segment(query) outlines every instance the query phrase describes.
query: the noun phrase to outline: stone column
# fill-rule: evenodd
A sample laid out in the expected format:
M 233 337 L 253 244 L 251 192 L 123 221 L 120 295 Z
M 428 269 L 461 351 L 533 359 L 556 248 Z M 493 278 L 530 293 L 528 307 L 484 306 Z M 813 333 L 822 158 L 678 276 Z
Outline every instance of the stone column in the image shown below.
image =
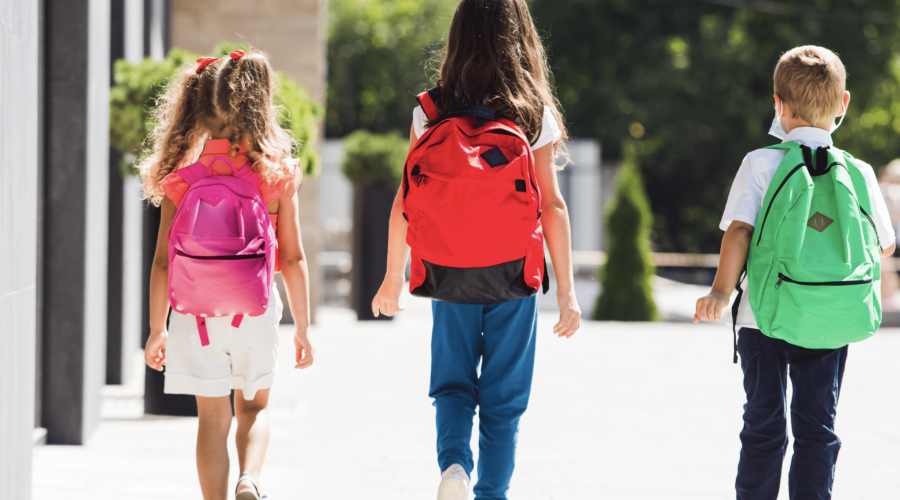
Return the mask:
M 39 60 L 39 0 L 0 0 L 0 124 L 0 498 L 31 499 L 31 473 L 33 433 L 35 426 L 35 383 L 37 295 L 37 265 L 39 185 Z
M 221 41 L 247 42 L 270 55 L 272 65 L 276 70 L 285 72 L 305 87 L 318 102 L 324 104 L 325 90 L 325 0 L 256 0 L 249 11 L 246 0 L 171 0 L 171 26 L 172 46 L 204 54 L 209 53 Z M 323 237 L 319 219 L 319 179 L 307 177 L 300 189 L 300 219 L 303 244 L 309 260 L 311 294 L 310 299 L 313 315 L 321 300 L 322 276 L 318 263 L 318 255 Z
M 43 249 L 42 316 L 43 338 L 42 422 L 48 431 L 48 443 L 83 444 L 100 420 L 100 391 L 105 382 L 109 171 L 108 121 L 109 109 L 109 41 L 110 9 L 109 0 L 45 0 L 44 25 L 44 74 L 45 94 L 44 135 L 45 159 L 43 197 Z

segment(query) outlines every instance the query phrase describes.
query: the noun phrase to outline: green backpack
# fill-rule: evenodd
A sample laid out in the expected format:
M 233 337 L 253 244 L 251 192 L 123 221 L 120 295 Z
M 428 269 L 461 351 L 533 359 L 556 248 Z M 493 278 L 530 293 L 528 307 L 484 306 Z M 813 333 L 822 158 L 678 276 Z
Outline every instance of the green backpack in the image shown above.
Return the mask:
M 814 151 L 793 141 L 770 147 L 787 151 L 767 191 L 753 234 L 747 264 L 751 308 L 759 328 L 766 335 L 801 347 L 813 349 L 834 349 L 871 337 L 880 325 L 882 318 L 880 284 L 881 245 L 873 219 L 866 183 L 852 156 L 835 148 L 819 148 Z

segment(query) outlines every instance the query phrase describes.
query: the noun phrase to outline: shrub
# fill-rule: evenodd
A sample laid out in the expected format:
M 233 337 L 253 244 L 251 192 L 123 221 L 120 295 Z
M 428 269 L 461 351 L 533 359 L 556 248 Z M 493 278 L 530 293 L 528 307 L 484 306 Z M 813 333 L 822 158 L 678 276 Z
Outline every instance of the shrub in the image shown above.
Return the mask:
M 116 61 L 113 69 L 114 85 L 110 91 L 110 146 L 126 154 L 123 160 L 122 169 L 124 175 L 135 175 L 134 161 L 155 124 L 150 112 L 151 108 L 166 89 L 168 82 L 183 66 L 194 63 L 199 55 L 174 47 L 163 61 L 156 61 L 146 58 L 139 63 L 133 64 L 123 60 Z M 280 125 L 291 132 L 297 142 L 293 155 L 301 160 L 306 175 L 314 175 L 318 172 L 319 164 L 315 148 L 318 129 L 317 120 L 322 116 L 322 109 L 309 95 L 305 88 L 298 84 L 284 73 L 275 71 L 280 81 L 275 100 L 280 109 L 279 120 Z M 248 49 L 246 45 L 224 42 L 213 49 L 213 54 L 223 56 L 237 49 Z
M 404 165 L 408 148 L 408 140 L 396 131 L 385 134 L 375 134 L 365 130 L 358 130 L 345 137 L 343 141 L 345 153 L 342 168 L 343 174 L 356 186 L 364 186 L 377 185 L 393 189 L 397 189 L 401 183 Z
M 326 132 L 329 137 L 342 137 L 358 129 L 365 129 L 380 133 L 396 130 L 409 130 L 413 109 L 416 105 L 415 95 L 429 87 L 431 80 L 427 62 L 439 48 L 445 36 L 459 0 L 328 0 L 328 75 Z
M 639 170 L 635 160 L 625 162 L 619 175 L 615 196 L 608 211 L 607 226 L 608 258 L 600 273 L 602 290 L 593 313 L 593 319 L 620 321 L 652 321 L 657 319 L 658 313 L 653 297 L 652 280 L 655 270 L 649 245 L 649 233 L 652 217 Z

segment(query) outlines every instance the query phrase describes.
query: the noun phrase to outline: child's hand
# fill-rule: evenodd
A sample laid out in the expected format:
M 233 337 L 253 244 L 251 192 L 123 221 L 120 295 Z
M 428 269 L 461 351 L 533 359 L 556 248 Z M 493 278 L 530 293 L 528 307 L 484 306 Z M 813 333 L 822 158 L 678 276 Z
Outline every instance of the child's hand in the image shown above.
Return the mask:
M 399 303 L 399 299 L 406 279 L 402 273 L 396 276 L 386 276 L 384 281 L 372 302 L 372 310 L 375 317 L 377 317 L 381 314 L 388 316 L 393 316 L 407 308 Z
M 708 295 L 698 299 L 696 306 L 696 310 L 693 321 L 698 324 L 701 320 L 710 321 L 715 321 L 721 319 L 721 311 L 730 303 L 730 294 L 719 292 L 713 292 Z
M 145 347 L 145 362 L 150 368 L 161 371 L 166 363 L 166 347 L 168 332 L 165 330 L 159 332 L 153 333 L 149 337 Z
M 304 369 L 313 365 L 315 350 L 311 341 L 309 340 L 307 331 L 298 329 L 294 336 L 294 340 L 296 351 L 296 360 L 295 369 Z
M 553 333 L 562 338 L 570 338 L 580 327 L 581 311 L 576 299 L 574 291 L 566 293 L 557 292 L 558 303 L 560 311 L 560 321 L 554 326 Z

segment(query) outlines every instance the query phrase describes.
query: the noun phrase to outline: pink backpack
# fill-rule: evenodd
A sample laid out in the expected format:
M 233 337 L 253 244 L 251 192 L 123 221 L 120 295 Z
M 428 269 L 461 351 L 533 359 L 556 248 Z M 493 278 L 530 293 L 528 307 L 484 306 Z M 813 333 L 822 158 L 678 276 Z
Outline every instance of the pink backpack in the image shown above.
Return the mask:
M 225 157 L 216 157 L 208 168 L 199 162 L 179 170 L 178 174 L 189 186 L 178 208 L 169 232 L 169 249 L 168 290 L 170 303 L 177 312 L 196 315 L 202 345 L 209 345 L 206 317 L 234 316 L 231 326 L 238 327 L 244 315 L 257 316 L 266 312 L 273 283 L 276 238 L 266 206 L 258 189 L 261 179 L 250 167 L 238 169 Z M 231 167 L 234 176 L 212 174 L 212 164 L 221 160 Z

